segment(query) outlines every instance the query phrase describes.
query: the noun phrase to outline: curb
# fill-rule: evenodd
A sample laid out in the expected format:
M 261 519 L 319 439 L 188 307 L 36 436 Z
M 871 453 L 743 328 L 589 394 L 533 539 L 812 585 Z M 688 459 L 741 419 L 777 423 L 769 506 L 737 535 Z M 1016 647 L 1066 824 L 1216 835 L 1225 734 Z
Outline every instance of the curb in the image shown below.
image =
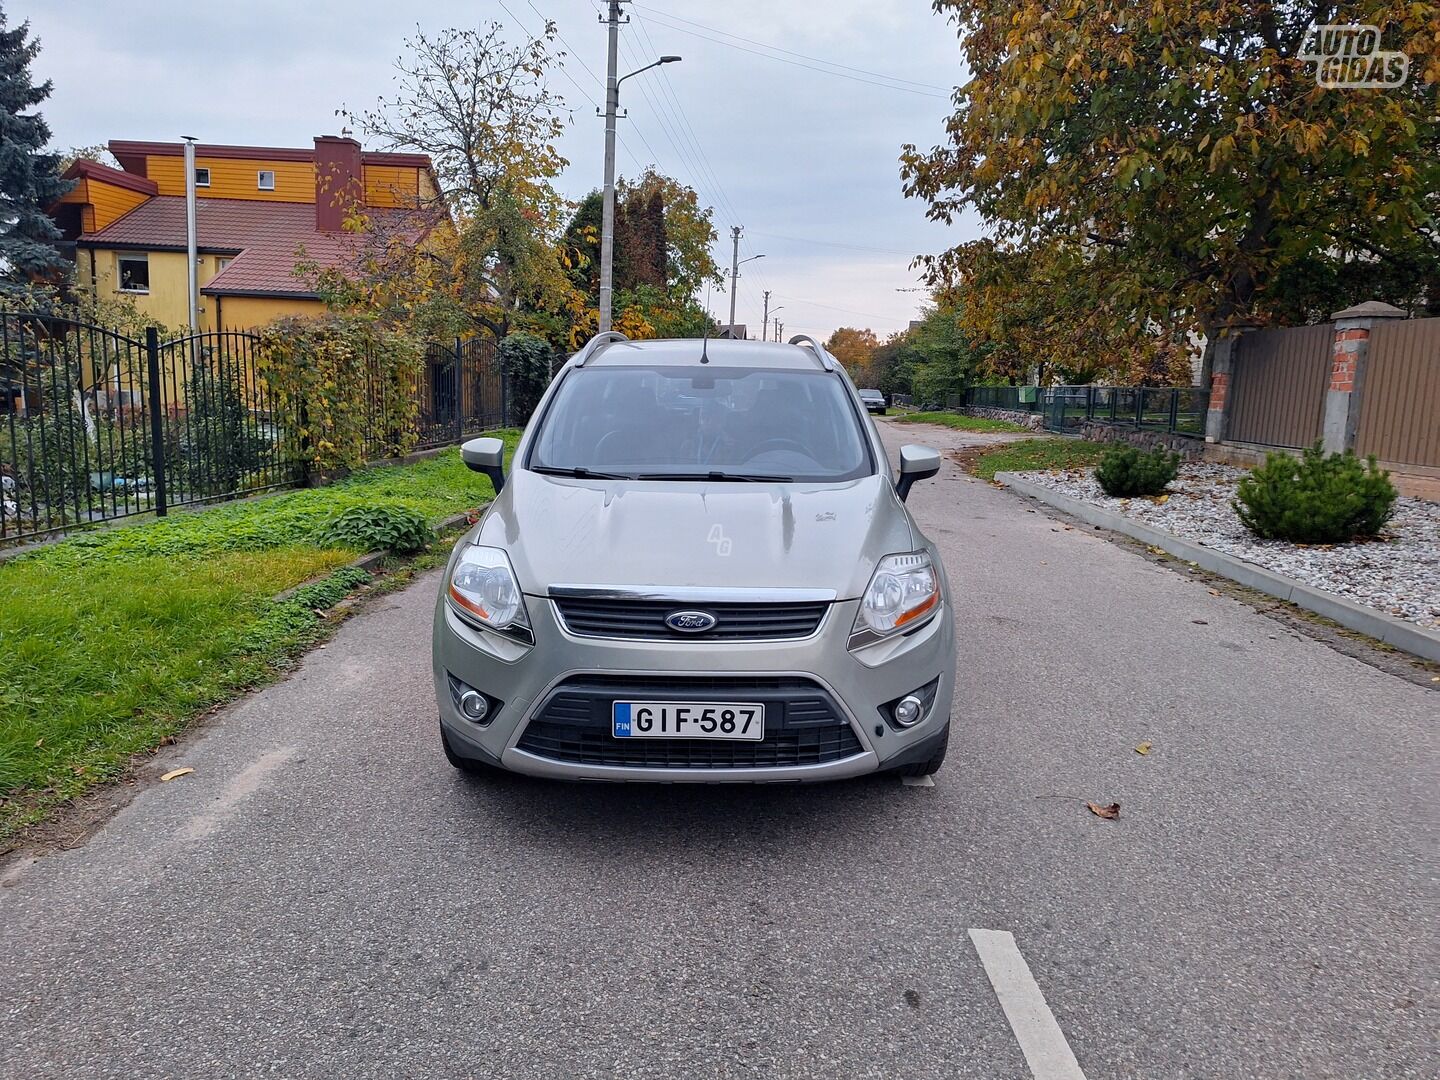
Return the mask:
M 1012 473 L 996 473 L 996 481 L 1023 495 L 1030 496 L 1089 524 L 1124 534 L 1242 585 L 1286 601 L 1424 659 L 1440 662 L 1440 634 L 1420 627 L 1221 552 L 1190 542 L 1075 498 L 1030 482 Z

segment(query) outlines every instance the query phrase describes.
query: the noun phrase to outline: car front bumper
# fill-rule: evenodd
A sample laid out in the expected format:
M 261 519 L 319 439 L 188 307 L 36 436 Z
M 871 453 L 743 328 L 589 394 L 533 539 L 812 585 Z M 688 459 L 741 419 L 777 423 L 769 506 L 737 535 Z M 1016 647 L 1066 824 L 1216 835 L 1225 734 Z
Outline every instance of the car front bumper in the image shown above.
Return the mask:
M 566 779 L 665 782 L 804 782 L 850 777 L 926 759 L 941 739 L 949 721 L 955 674 L 953 618 L 949 606 L 915 632 L 851 653 L 846 646 L 859 601 L 835 601 L 816 632 L 805 639 L 756 641 L 657 641 L 583 637 L 566 630 L 546 597 L 525 597 L 536 643 L 528 647 L 459 619 L 442 597 L 435 608 L 433 670 L 441 723 L 455 752 L 516 772 Z M 592 753 L 596 747 L 614 757 L 614 744 L 663 744 L 670 740 L 614 740 L 607 751 L 609 703 L 614 700 L 750 700 L 759 696 L 767 701 L 767 740 L 785 739 L 806 749 L 782 764 L 774 751 L 743 756 L 741 745 L 722 740 L 718 746 L 738 749 L 731 762 L 722 751 L 678 766 L 661 751 L 630 755 L 649 759 L 616 764 Z M 886 719 L 882 706 L 938 680 L 934 699 L 923 720 L 903 730 Z M 499 702 L 483 726 L 469 721 L 458 710 L 451 677 Z M 584 742 L 540 738 L 563 705 L 585 735 Z M 823 701 L 830 715 L 815 711 Z M 817 719 L 827 727 L 810 729 Z

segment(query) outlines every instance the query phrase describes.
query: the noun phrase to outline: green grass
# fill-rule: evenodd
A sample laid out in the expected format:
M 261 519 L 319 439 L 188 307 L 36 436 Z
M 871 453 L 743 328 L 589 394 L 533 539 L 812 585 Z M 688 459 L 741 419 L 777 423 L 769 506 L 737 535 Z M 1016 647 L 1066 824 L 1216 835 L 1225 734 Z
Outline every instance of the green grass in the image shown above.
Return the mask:
M 933 412 L 916 412 L 897 416 L 895 422 L 900 423 L 927 423 L 963 431 L 982 432 L 1024 432 L 1030 430 L 1020 425 L 1005 421 L 941 411 Z
M 329 631 L 333 621 L 318 616 L 371 577 L 346 565 L 358 552 L 326 545 L 318 534 L 337 512 L 355 505 L 401 505 L 417 510 L 433 523 L 487 501 L 493 494 L 489 480 L 467 469 L 452 449 L 417 464 L 367 470 L 329 487 L 288 492 L 139 524 L 82 534 L 0 564 L 0 843 L 96 783 L 125 774 L 131 755 L 154 747 L 206 710 L 268 680 Z M 275 595 L 298 586 L 299 590 L 278 602 Z
M 980 454 L 975 460 L 972 471 L 984 479 L 993 481 L 997 472 L 1018 472 L 1056 470 L 1096 466 L 1109 444 L 1092 442 L 1070 438 L 1054 437 L 1033 439 L 1006 444 Z

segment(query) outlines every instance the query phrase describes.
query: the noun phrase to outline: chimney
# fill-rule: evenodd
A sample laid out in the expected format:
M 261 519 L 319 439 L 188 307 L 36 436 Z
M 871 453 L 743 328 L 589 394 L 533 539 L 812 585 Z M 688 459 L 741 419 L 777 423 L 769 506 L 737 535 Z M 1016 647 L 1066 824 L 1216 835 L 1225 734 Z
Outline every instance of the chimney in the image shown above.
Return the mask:
M 316 169 L 316 200 L 315 207 L 316 225 L 319 230 L 332 232 L 340 231 L 352 206 L 363 199 L 363 176 L 360 145 L 357 140 L 344 136 L 318 136 L 313 140 Z

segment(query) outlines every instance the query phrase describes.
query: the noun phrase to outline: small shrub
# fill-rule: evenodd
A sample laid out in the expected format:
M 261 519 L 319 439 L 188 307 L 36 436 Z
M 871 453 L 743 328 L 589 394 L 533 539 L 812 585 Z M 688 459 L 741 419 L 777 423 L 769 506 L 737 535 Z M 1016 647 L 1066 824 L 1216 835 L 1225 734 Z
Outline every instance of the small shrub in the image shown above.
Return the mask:
M 319 531 L 318 540 L 324 544 L 366 551 L 384 550 L 398 554 L 409 554 L 423 550 L 433 538 L 433 531 L 423 515 L 408 507 L 379 505 L 375 506 L 353 506 L 335 516 Z
M 1268 453 L 1265 464 L 1242 479 L 1233 505 L 1242 523 L 1258 537 L 1302 543 L 1341 543 L 1378 534 L 1393 514 L 1397 492 L 1386 471 L 1380 469 L 1373 455 L 1364 463 L 1350 451 L 1325 455 L 1319 442 L 1298 459 L 1286 454 Z
M 1160 495 L 1176 476 L 1180 461 L 1180 455 L 1159 449 L 1147 452 L 1124 443 L 1117 443 L 1106 449 L 1096 470 L 1096 479 L 1107 495 L 1120 498 Z

